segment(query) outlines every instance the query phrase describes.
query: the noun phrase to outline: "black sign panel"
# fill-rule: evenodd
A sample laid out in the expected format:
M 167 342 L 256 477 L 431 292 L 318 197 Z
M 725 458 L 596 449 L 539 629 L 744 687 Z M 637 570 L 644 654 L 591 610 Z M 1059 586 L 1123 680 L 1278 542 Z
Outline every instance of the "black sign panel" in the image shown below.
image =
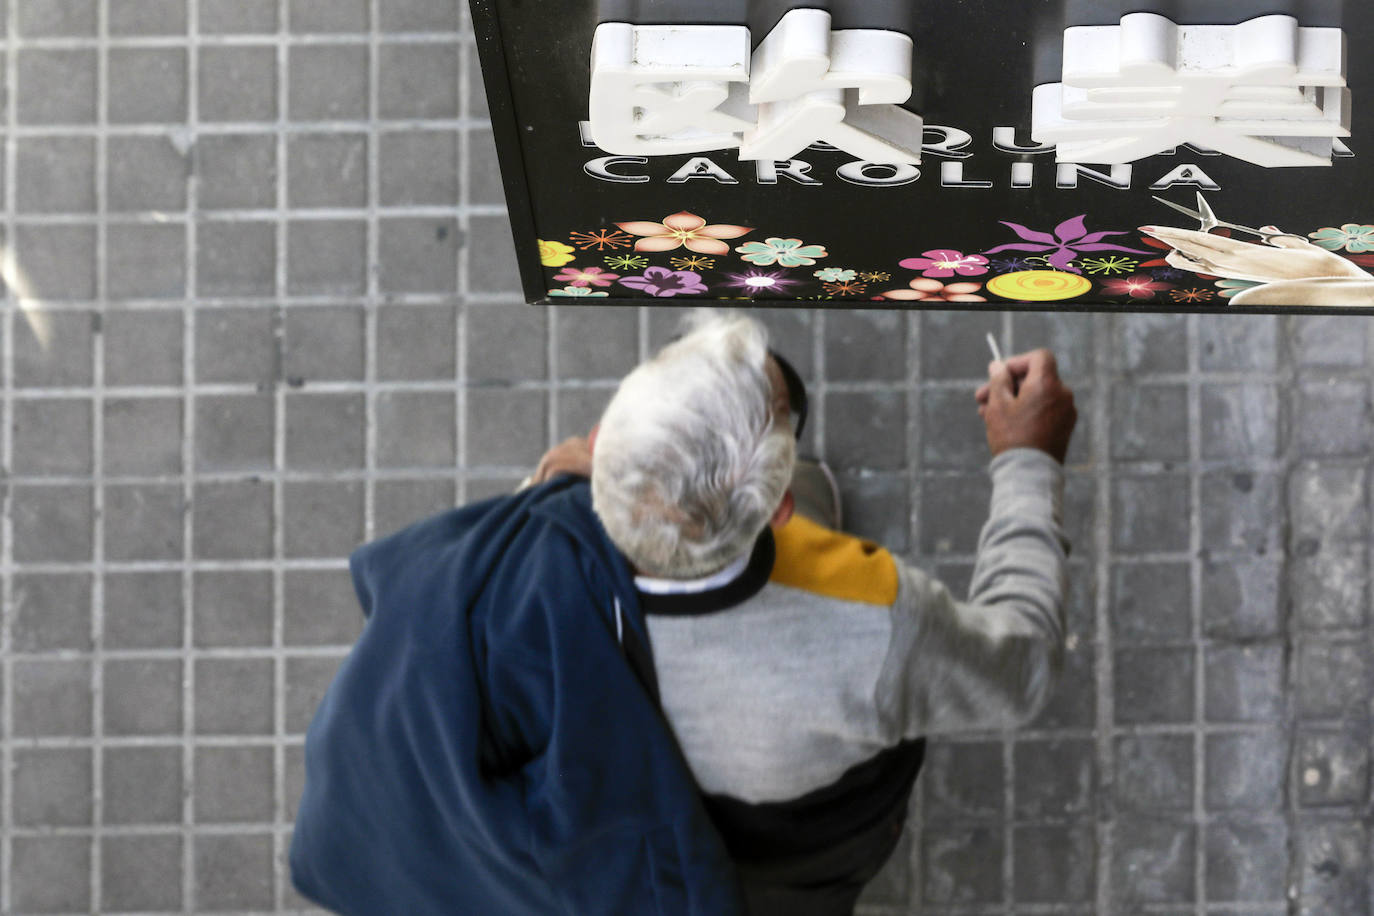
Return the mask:
M 526 298 L 542 304 L 690 304 L 729 299 L 732 304 L 1120 311 L 1374 312 L 1374 58 L 1374 6 L 1365 0 L 995 0 L 852 2 L 597 0 L 471 0 Z M 925 119 L 919 165 L 876 165 L 819 142 L 783 161 L 742 159 L 738 148 L 646 157 L 599 149 L 588 121 L 592 46 L 599 23 L 750 26 L 753 45 L 791 8 L 827 8 L 839 28 L 909 30 L 914 46 L 911 100 L 902 106 Z M 1179 145 L 1119 166 L 1057 163 L 1055 148 L 1032 142 L 1032 98 L 1037 86 L 1058 81 L 1064 67 L 1066 26 L 1109 26 L 1130 13 L 1165 15 L 1179 25 L 1235 25 L 1273 14 L 1294 16 L 1301 26 L 1345 31 L 1351 135 L 1333 141 L 1329 166 L 1267 167 L 1202 146 Z

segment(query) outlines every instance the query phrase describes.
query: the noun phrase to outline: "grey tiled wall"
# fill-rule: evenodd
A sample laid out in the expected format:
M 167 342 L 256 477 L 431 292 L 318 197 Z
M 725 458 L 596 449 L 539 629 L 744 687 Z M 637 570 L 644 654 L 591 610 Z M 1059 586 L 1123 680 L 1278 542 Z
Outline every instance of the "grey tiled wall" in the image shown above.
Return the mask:
M 0 326 L 4 484 L 0 912 L 295 912 L 283 864 L 300 783 L 302 730 L 360 624 L 343 561 L 352 546 L 436 509 L 512 487 L 549 443 L 589 427 L 621 374 L 674 330 L 672 311 L 526 308 L 520 304 L 481 83 L 461 4 L 451 0 L 4 0 L 4 311 Z M 1371 340 L 1366 319 L 816 312 L 766 312 L 777 342 L 813 384 L 810 449 L 838 468 L 851 525 L 964 587 L 988 492 L 981 430 L 971 404 L 991 330 L 1010 348 L 1053 345 L 1082 405 L 1068 494 L 1073 541 L 1072 651 L 1058 698 L 1030 729 L 933 743 L 903 849 L 865 898 L 864 913 L 1369 914 Z

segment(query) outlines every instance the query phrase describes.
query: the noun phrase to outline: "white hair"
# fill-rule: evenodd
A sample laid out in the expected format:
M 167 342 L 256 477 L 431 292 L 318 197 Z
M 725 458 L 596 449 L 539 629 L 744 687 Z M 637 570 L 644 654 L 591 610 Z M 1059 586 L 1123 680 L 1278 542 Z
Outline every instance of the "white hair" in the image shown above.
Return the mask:
M 796 449 L 788 423 L 773 409 L 773 390 L 766 368 L 767 332 L 757 321 L 737 314 L 722 314 L 702 309 L 687 319 L 691 330 L 626 376 L 602 416 L 594 450 L 591 484 L 594 509 L 614 543 L 642 573 L 665 578 L 692 578 L 712 574 L 748 551 L 782 501 L 791 478 Z

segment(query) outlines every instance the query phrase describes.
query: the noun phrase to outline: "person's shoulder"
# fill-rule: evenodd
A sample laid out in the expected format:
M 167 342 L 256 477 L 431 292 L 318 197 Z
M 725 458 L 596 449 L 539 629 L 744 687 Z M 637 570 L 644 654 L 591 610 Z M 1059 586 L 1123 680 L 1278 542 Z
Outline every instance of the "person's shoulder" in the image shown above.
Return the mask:
M 838 600 L 888 606 L 895 603 L 899 588 L 899 578 L 896 560 L 889 551 L 870 541 L 829 529 L 801 515 L 794 515 L 788 523 L 774 533 L 776 556 L 770 582 Z

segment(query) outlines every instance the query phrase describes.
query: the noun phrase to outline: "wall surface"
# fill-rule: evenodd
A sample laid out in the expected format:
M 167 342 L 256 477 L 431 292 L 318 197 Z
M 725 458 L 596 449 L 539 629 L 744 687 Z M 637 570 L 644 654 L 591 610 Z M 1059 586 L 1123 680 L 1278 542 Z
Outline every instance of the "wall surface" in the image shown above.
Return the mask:
M 0 318 L 3 634 L 0 674 L 0 912 L 297 912 L 284 870 L 310 712 L 360 626 L 343 559 L 354 545 L 442 507 L 512 488 L 551 442 L 589 428 L 622 373 L 676 330 L 673 310 L 533 309 L 521 305 L 474 45 L 454 0 L 3 0 L 5 309 Z M 1369 914 L 1372 339 L 1367 319 L 830 312 L 819 308 L 762 315 L 812 386 L 814 426 L 809 448 L 838 469 L 851 526 L 964 587 L 988 492 L 983 439 L 971 398 L 987 363 L 986 331 L 1012 350 L 1051 345 L 1078 394 L 1082 418 L 1071 456 L 1068 509 L 1073 538 L 1072 652 L 1057 699 L 1030 729 L 933 742 L 903 849 L 864 899 L 863 914 Z

